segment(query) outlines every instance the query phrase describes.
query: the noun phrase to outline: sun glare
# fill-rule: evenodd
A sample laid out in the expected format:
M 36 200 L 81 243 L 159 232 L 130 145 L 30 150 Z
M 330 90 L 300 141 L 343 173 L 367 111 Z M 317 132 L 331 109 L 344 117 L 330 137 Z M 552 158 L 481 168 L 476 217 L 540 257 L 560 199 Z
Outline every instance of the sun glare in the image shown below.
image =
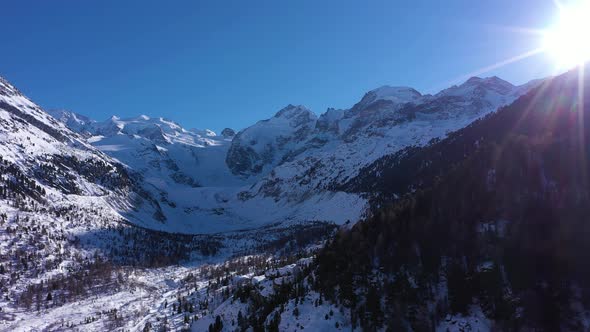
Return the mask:
M 590 0 L 583 0 L 573 5 L 565 6 L 561 6 L 558 21 L 555 25 L 546 31 L 544 35 L 544 49 L 555 61 L 557 66 L 562 69 L 567 69 L 581 65 L 590 59 Z

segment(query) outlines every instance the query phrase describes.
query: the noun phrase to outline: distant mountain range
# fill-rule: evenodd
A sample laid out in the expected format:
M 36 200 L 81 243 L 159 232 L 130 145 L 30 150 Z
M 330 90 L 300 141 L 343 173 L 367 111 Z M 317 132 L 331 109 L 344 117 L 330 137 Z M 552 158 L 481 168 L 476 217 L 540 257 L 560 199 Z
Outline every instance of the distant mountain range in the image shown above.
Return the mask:
M 383 87 L 370 91 L 354 106 L 345 110 L 330 109 L 319 116 L 302 106 L 289 105 L 272 116 L 236 133 L 228 127 L 220 136 L 209 130 L 186 129 L 171 120 L 142 116 L 126 119 L 116 117 L 100 122 L 72 112 L 57 110 L 49 113 L 97 149 L 120 162 L 141 178 L 142 188 L 158 201 L 162 212 L 160 219 L 147 218 L 142 214 L 134 219 L 138 224 L 155 229 L 188 233 L 208 233 L 240 229 L 248 229 L 278 222 L 297 223 L 314 220 L 342 223 L 357 220 L 368 212 L 368 202 L 364 194 L 341 191 L 342 186 L 354 180 L 362 169 L 380 158 L 410 146 L 422 146 L 434 139 L 444 138 L 448 133 L 461 128 L 511 102 L 539 84 L 537 80 L 521 86 L 515 86 L 496 77 L 484 78 L 473 77 L 461 85 L 448 88 L 434 95 L 424 95 L 409 87 Z

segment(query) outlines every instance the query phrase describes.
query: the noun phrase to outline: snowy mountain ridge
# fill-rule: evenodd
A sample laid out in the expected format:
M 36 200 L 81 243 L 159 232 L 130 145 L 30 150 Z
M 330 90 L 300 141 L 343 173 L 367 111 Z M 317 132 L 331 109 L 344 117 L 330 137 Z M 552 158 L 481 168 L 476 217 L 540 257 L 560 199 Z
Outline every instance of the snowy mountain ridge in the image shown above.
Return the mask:
M 248 152 L 248 142 L 239 139 L 250 131 L 263 132 L 266 122 L 261 122 L 240 132 L 232 142 L 232 149 L 237 147 L 248 158 L 234 160 L 228 154 L 228 164 L 244 164 L 244 159 L 251 165 L 254 159 L 262 165 L 270 165 L 272 172 L 262 178 L 249 192 L 248 198 L 260 195 L 272 197 L 278 201 L 300 202 L 320 192 L 331 192 L 356 176 L 359 170 L 385 155 L 392 154 L 408 146 L 421 146 L 429 143 L 432 139 L 441 138 L 510 103 L 537 85 L 538 80 L 521 86 L 515 86 L 498 78 L 472 78 L 463 84 L 446 89 L 435 95 L 423 95 L 411 88 L 401 88 L 383 87 L 369 92 L 349 110 L 329 110 L 318 118 L 307 123 L 307 127 L 314 126 L 313 130 L 300 131 L 302 135 L 286 144 L 269 149 L 263 158 L 256 159 L 257 155 Z M 260 166 L 251 170 L 251 177 L 265 166 Z M 280 140 L 283 135 L 279 135 L 274 140 Z
M 330 109 L 318 116 L 302 105 L 288 105 L 274 115 L 236 133 L 229 129 L 219 136 L 208 130 L 187 130 L 173 121 L 145 116 L 123 119 L 116 117 L 100 122 L 70 113 L 60 112 L 53 115 L 87 138 L 92 145 L 141 175 L 145 189 L 159 200 L 165 223 L 142 222 L 145 227 L 184 233 L 208 233 L 260 227 L 264 224 L 321 220 L 339 224 L 360 219 L 367 210 L 367 201 L 359 194 L 344 193 L 337 189 L 358 175 L 359 170 L 385 155 L 392 154 L 408 146 L 420 146 L 465 126 L 502 106 L 509 104 L 539 82 L 515 86 L 496 77 L 486 78 L 475 77 L 458 86 L 453 86 L 434 95 L 424 95 L 412 88 L 384 86 L 368 92 L 352 108 L 345 110 Z
M 0 82 L 0 154 L 4 162 L 19 170 L 51 197 L 47 202 L 51 202 L 55 206 L 79 203 L 90 198 L 96 198 L 96 205 L 116 219 L 123 219 L 133 216 L 141 205 L 142 217 L 153 220 L 163 220 L 159 205 L 137 185 L 136 175 L 130 170 L 126 170 L 115 160 L 94 147 L 81 135 L 72 131 L 23 95 L 3 78 Z

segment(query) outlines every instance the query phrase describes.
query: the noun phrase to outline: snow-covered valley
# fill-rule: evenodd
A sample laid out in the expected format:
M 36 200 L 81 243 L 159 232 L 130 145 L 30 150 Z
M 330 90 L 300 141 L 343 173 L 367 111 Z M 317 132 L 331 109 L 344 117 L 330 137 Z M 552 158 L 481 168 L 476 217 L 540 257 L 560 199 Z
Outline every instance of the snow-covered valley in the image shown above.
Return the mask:
M 429 96 L 407 87 L 383 87 L 366 93 L 360 101 L 348 110 L 331 109 L 319 116 L 304 107 L 289 105 L 272 116 L 240 131 L 226 129 L 219 135 L 209 130 L 186 129 L 171 120 L 141 116 L 124 120 L 115 116 L 101 123 L 70 111 L 44 111 L 4 79 L 0 80 L 0 303 L 0 330 L 13 331 L 46 330 L 205 330 L 228 331 L 264 328 L 279 330 L 352 330 L 350 312 L 321 298 L 308 267 L 323 244 L 340 231 L 369 216 L 370 206 L 367 193 L 341 189 L 365 168 L 381 158 L 410 147 L 428 145 L 510 103 L 540 83 L 534 82 L 518 87 L 496 78 L 476 78 Z

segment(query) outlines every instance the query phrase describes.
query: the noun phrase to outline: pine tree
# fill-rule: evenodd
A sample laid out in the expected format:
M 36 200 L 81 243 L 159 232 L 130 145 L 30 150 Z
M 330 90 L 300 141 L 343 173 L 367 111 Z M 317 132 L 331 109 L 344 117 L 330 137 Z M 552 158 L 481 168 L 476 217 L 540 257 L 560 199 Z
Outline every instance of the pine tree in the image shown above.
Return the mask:
M 453 313 L 467 314 L 468 308 L 472 300 L 472 295 L 467 280 L 466 274 L 462 266 L 458 263 L 452 263 L 449 267 L 447 278 L 449 301 L 450 308 Z
M 149 332 L 151 330 L 152 326 L 150 322 L 147 322 L 144 327 L 143 330 L 143 332 Z
M 220 316 L 219 315 L 217 316 L 214 324 L 210 324 L 209 329 L 210 332 L 221 332 L 223 328 L 223 323 Z
M 244 318 L 243 313 L 242 315 L 241 309 L 238 313 L 237 321 L 239 329 L 242 330 L 246 330 L 247 328 L 247 322 Z
M 276 312 L 275 313 L 269 324 L 268 328 L 267 326 L 267 331 L 272 332 L 278 332 L 281 319 L 280 313 Z
M 379 327 L 382 325 L 383 317 L 383 313 L 381 309 L 381 298 L 377 289 L 376 285 L 370 285 L 367 293 L 366 300 L 366 308 L 369 314 L 370 325 L 372 325 L 375 327 Z

